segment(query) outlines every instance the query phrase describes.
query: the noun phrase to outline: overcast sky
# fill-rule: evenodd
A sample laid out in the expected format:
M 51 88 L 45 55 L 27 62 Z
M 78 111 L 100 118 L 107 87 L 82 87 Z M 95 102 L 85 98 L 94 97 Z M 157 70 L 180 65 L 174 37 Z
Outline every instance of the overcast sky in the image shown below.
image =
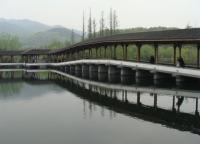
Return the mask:
M 92 16 L 98 20 L 101 14 L 101 11 L 105 11 L 105 18 L 108 18 L 110 8 L 116 9 L 117 11 L 119 23 L 120 28 L 124 28 L 141 26 L 145 27 L 160 26 L 177 27 L 184 28 L 188 24 L 194 27 L 200 27 L 200 0 L 0 0 L 0 18 L 19 19 L 29 19 L 38 21 L 46 24 L 53 25 L 62 25 L 69 28 L 73 28 L 81 30 L 82 22 L 82 14 L 84 10 L 88 17 L 90 7 L 92 11 Z

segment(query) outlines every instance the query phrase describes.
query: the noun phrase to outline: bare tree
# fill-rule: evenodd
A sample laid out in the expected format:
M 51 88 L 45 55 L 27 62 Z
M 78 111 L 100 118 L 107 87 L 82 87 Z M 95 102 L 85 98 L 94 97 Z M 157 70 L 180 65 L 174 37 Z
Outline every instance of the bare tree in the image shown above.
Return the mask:
M 92 21 L 91 10 L 90 8 L 90 12 L 88 22 L 88 37 L 89 39 L 92 38 Z
M 186 26 L 186 29 L 191 29 L 192 27 L 189 22 Z
M 116 10 L 114 10 L 113 15 L 113 29 L 114 33 L 116 33 L 118 26 L 118 22 L 117 17 L 118 19 L 117 15 Z
M 83 10 L 83 21 L 82 34 L 82 41 L 84 41 L 85 37 L 85 15 Z
M 75 39 L 74 30 L 72 28 L 71 33 L 71 44 L 74 44 L 75 43 Z
M 93 36 L 95 39 L 96 35 L 96 21 L 97 20 L 93 19 Z
M 109 16 L 110 27 L 109 32 L 110 30 L 110 35 L 112 35 L 113 31 L 113 11 L 111 7 L 110 10 L 110 18 Z
M 100 36 L 104 36 L 105 22 L 104 16 L 104 12 L 102 10 L 101 14 L 100 25 Z

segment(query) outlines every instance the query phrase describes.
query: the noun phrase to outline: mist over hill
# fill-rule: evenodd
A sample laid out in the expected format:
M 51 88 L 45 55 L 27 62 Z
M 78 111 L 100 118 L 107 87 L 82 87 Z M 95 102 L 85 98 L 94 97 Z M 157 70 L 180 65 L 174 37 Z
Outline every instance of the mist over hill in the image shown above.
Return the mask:
M 71 38 L 71 29 L 66 28 L 61 26 L 50 26 L 43 24 L 39 22 L 29 20 L 25 19 L 24 20 L 6 19 L 0 18 L 0 36 L 8 34 L 9 35 L 18 37 L 22 44 L 22 48 L 44 48 L 53 41 L 58 41 L 63 43 L 67 41 L 68 42 L 70 42 Z M 76 30 L 74 30 L 74 38 L 75 42 L 81 41 L 80 40 L 81 38 L 80 31 Z
M 42 23 L 26 19 L 23 20 L 7 19 L 0 18 L 0 39 L 3 35 L 4 37 L 9 38 L 9 36 L 12 36 L 16 36 L 17 38 L 13 38 L 16 42 L 18 38 L 22 46 L 19 46 L 19 42 L 17 46 L 23 49 L 34 48 L 61 48 L 71 44 L 72 34 L 72 30 L 59 25 L 54 26 L 50 26 Z M 114 34 L 129 33 L 140 32 L 157 31 L 173 29 L 178 29 L 174 27 L 164 27 L 158 26 L 160 27 L 152 27 L 148 28 L 140 27 L 124 29 L 117 29 Z M 75 43 L 81 41 L 81 38 L 82 32 L 77 30 L 73 30 L 73 39 Z M 2 46 L 3 45 L 5 45 L 3 43 L 7 43 L 6 41 L 1 43 L 1 48 L 2 49 L 12 49 L 14 48 L 8 46 L 6 47 Z M 103 37 L 104 36 L 110 35 L 110 33 L 109 29 L 105 29 Z M 100 36 L 98 31 L 97 29 L 96 36 L 96 37 Z M 10 35 L 6 36 L 4 35 Z
M 47 45 L 54 41 L 59 41 L 63 43 L 70 42 L 71 38 L 71 30 L 70 30 L 66 28 L 54 28 L 44 31 L 36 33 L 27 38 L 24 42 L 24 47 L 33 48 L 35 47 L 46 48 Z M 76 42 L 80 41 L 81 40 L 81 36 L 75 33 L 74 35 L 75 41 Z

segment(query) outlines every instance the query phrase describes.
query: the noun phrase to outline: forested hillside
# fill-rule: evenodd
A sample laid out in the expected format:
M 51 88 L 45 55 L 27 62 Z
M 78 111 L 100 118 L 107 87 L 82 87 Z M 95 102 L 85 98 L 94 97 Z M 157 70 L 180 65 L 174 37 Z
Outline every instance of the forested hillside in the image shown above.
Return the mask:
M 10 48 L 10 44 L 5 46 L 6 42 L 4 41 L 9 41 L 10 43 L 10 39 L 17 39 L 18 43 L 20 43 L 20 48 L 24 49 L 33 48 L 50 48 L 48 47 L 53 48 L 50 46 L 54 45 L 53 49 L 54 48 L 60 48 L 59 46 L 65 46 L 71 44 L 71 38 L 73 34 L 74 43 L 80 41 L 81 37 L 80 32 L 77 30 L 73 30 L 69 29 L 59 26 L 53 26 L 53 27 L 37 22 L 29 20 L 16 20 L 0 19 L 0 36 L 1 40 L 0 49 L 15 49 L 15 46 L 14 48 Z M 60 45 L 56 46 L 55 45 L 55 44 L 59 44 Z

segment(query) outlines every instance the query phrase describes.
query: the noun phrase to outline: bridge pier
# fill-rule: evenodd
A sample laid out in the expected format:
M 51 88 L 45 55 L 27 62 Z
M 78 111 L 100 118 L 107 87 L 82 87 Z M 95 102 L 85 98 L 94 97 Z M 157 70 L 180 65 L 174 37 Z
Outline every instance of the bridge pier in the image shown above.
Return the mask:
M 70 65 L 70 73 L 71 75 L 75 75 L 75 65 Z
M 173 78 L 171 74 L 162 73 L 158 72 L 155 72 L 153 75 L 154 84 L 157 85 L 159 85 L 163 82 L 167 83 L 168 82 L 173 81 L 174 78 Z
M 82 77 L 85 78 L 89 78 L 89 65 L 83 64 L 82 67 Z
M 137 105 L 140 106 L 141 106 L 141 93 L 139 92 L 137 92 Z
M 98 68 L 98 80 L 101 81 L 107 81 L 108 77 L 108 67 L 105 65 L 99 65 Z
M 82 73 L 82 66 L 80 65 L 76 65 L 75 68 L 75 75 L 78 77 L 80 77 Z
M 70 66 L 64 66 L 64 70 L 65 69 L 64 71 L 67 73 L 70 73 Z
M 195 115 L 198 116 L 199 116 L 198 105 L 198 98 L 196 98 L 196 105 L 195 109 L 196 107 L 195 111 Z
M 121 83 L 130 83 L 134 81 L 135 79 L 135 71 L 130 68 L 123 67 L 123 69 L 122 67 L 120 72 L 121 78 Z
M 179 86 L 190 86 L 190 83 L 195 83 L 193 82 L 199 83 L 198 79 L 196 78 L 188 77 L 184 76 L 176 75 L 175 79 L 176 77 L 176 85 Z
M 175 112 L 176 112 L 175 103 L 175 96 L 173 96 L 172 105 L 172 111 Z
M 154 96 L 154 107 L 156 110 L 157 106 L 157 94 L 153 94 Z
M 108 81 L 113 83 L 121 81 L 120 80 L 120 69 L 115 66 L 109 66 L 108 69 Z
M 155 72 L 153 76 L 153 79 L 156 80 L 163 80 L 164 78 L 164 80 L 168 79 L 172 77 L 171 74 L 161 73 L 159 72 Z
M 92 80 L 97 80 L 98 78 L 98 66 L 96 65 L 90 65 L 89 68 L 89 78 Z
M 152 80 L 153 78 L 153 74 L 150 73 L 150 71 L 144 70 L 136 70 L 136 74 L 135 75 L 136 79 L 136 83 L 140 83 L 143 82 L 143 80 Z M 148 83 L 148 81 L 145 81 L 146 82 Z

